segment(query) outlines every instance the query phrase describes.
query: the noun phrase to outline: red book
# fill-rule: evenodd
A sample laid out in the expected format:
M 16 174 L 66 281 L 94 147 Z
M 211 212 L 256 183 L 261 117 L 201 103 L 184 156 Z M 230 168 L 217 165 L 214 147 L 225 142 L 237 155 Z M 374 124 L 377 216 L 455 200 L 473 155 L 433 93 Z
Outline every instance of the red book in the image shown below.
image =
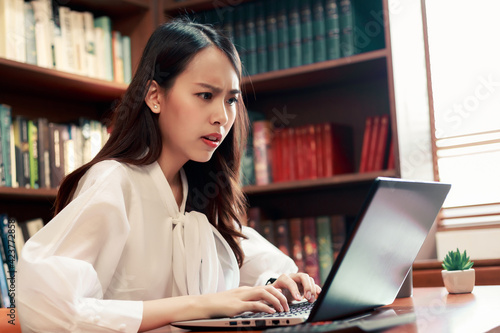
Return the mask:
M 276 245 L 285 255 L 289 256 L 290 254 L 289 233 L 289 229 L 288 220 L 284 219 L 280 219 L 280 220 L 275 221 L 275 233 Z
M 250 207 L 247 212 L 247 225 L 255 230 L 260 233 L 262 232 L 261 223 L 261 211 L 259 207 Z
M 266 120 L 256 121 L 253 124 L 253 141 L 254 157 L 255 173 L 256 185 L 265 185 L 272 182 L 272 173 L 271 137 L 271 126 L 270 122 Z
M 316 225 L 316 219 L 313 217 L 307 217 L 302 219 L 303 225 L 303 236 L 305 268 L 305 272 L 315 280 L 316 284 L 320 285 L 321 281 L 320 278 L 319 269 L 318 246 L 317 242 Z
M 387 155 L 388 146 L 389 130 L 389 116 L 388 114 L 380 116 L 379 130 L 375 149 L 373 169 L 372 171 L 376 171 L 383 170 L 384 166 L 385 158 Z
M 289 162 L 287 168 L 289 173 L 289 177 L 288 180 L 296 180 L 297 178 L 297 159 L 296 138 L 296 134 L 295 128 L 288 128 L 287 131 L 287 140 L 288 144 L 287 148 L 289 156 L 289 158 L 285 163 Z
M 323 164 L 324 177 L 330 177 L 334 175 L 352 172 L 353 170 L 352 155 L 353 151 L 352 144 L 352 131 L 350 127 L 337 124 L 328 123 L 324 123 L 322 131 L 323 139 L 323 153 L 324 157 Z
M 316 152 L 317 178 L 321 178 L 325 177 L 324 166 L 323 140 L 322 133 L 322 124 L 316 124 L 315 127 Z
M 375 164 L 374 166 L 376 150 L 378 137 L 379 137 L 380 125 L 380 116 L 374 116 L 373 119 L 372 129 L 370 138 L 368 155 L 367 170 L 365 170 L 369 172 L 374 170 Z
M 305 272 L 304 254 L 303 243 L 302 222 L 300 218 L 293 218 L 289 220 L 290 239 L 291 247 L 291 257 L 294 261 L 298 268 L 299 272 Z
M 362 145 L 362 149 L 361 153 L 360 164 L 359 172 L 361 173 L 369 171 L 368 170 L 368 158 L 370 143 L 371 134 L 373 126 L 373 117 L 367 117 L 365 121 L 365 127 Z
M 289 132 L 288 128 L 283 128 L 279 133 L 281 145 L 281 181 L 287 181 L 291 180 L 290 171 L 290 159 L 291 161 L 290 153 L 290 149 L 291 149 L 289 141 Z
M 283 172 L 282 171 L 282 142 L 281 138 L 280 133 L 283 129 L 275 129 L 272 135 L 271 151 L 272 153 L 272 178 L 273 182 L 279 182 L 283 180 L 282 177 Z
M 305 138 L 306 130 L 304 126 L 299 127 L 295 128 L 296 155 L 296 180 L 302 180 L 306 178 L 306 161 L 305 142 Z
M 317 151 L 315 133 L 315 125 L 306 125 L 305 135 L 306 157 L 306 179 L 317 179 L 317 161 L 316 157 L 317 155 Z

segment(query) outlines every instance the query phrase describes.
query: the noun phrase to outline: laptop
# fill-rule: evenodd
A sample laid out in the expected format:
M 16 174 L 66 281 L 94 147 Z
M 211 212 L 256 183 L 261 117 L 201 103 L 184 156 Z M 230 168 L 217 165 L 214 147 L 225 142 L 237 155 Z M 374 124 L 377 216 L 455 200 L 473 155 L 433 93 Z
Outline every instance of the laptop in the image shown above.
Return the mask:
M 411 181 L 393 178 L 378 177 L 374 180 L 360 211 L 355 219 L 353 227 L 329 273 L 318 299 L 311 305 L 307 302 L 292 304 L 290 312 L 270 314 L 264 313 L 245 313 L 236 317 L 184 321 L 172 323 L 173 326 L 192 330 L 217 329 L 259 329 L 328 321 L 343 320 L 350 317 L 368 313 L 382 306 L 393 303 L 450 189 L 452 185 L 438 182 Z M 304 314 L 294 308 L 308 308 Z

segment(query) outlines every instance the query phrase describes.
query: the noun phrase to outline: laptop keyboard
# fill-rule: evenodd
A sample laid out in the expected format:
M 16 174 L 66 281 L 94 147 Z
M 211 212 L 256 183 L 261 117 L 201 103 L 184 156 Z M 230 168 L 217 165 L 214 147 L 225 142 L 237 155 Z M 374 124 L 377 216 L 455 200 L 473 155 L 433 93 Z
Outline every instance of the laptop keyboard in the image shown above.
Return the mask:
M 315 303 L 310 303 L 306 301 L 303 302 L 290 304 L 290 311 L 286 312 L 278 312 L 271 314 L 264 312 L 251 313 L 243 314 L 233 318 L 254 318 L 269 317 L 273 318 L 278 317 L 288 317 L 305 316 L 307 317 Z

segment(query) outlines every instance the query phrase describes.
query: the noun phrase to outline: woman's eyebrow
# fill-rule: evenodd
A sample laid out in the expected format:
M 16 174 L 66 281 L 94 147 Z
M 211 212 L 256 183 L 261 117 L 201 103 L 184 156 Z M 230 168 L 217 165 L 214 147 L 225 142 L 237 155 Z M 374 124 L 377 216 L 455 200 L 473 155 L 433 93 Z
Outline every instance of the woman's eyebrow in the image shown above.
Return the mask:
M 216 93 L 221 93 L 222 91 L 222 89 L 220 88 L 207 83 L 195 83 L 198 85 L 207 89 L 209 89 L 212 91 Z M 238 89 L 232 89 L 231 91 L 230 89 L 230 94 L 239 94 L 242 92 Z

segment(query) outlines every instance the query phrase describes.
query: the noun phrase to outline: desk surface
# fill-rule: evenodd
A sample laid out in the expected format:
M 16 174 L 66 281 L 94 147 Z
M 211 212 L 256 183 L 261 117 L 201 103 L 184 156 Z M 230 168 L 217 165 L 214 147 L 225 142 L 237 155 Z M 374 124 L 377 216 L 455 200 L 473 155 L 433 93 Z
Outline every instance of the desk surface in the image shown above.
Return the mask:
M 385 307 L 392 309 L 398 314 L 415 313 L 416 317 L 415 322 L 386 330 L 385 332 L 432 332 L 447 333 L 500 332 L 500 286 L 476 286 L 471 294 L 448 294 L 445 288 L 415 288 L 412 297 L 398 299 L 392 304 Z M 162 332 L 179 333 L 188 331 L 170 327 L 149 331 L 157 333 Z

